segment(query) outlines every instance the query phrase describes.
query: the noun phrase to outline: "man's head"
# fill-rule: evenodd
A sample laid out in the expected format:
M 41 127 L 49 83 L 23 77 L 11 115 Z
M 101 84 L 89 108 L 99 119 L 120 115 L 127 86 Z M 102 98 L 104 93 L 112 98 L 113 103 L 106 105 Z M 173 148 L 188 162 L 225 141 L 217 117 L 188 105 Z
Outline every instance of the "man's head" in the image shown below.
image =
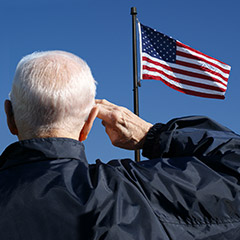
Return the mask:
M 44 52 L 38 52 L 25 56 L 19 63 L 17 67 L 10 95 L 11 103 L 7 101 L 5 104 L 5 109 L 8 116 L 8 125 L 15 124 L 16 129 L 9 127 L 12 133 L 18 135 L 19 139 L 26 139 L 36 137 L 71 137 L 76 138 L 88 117 L 94 105 L 96 86 L 90 70 L 87 64 L 81 59 L 73 54 L 61 51 L 48 51 Z M 11 104 L 13 113 L 14 119 L 11 119 Z

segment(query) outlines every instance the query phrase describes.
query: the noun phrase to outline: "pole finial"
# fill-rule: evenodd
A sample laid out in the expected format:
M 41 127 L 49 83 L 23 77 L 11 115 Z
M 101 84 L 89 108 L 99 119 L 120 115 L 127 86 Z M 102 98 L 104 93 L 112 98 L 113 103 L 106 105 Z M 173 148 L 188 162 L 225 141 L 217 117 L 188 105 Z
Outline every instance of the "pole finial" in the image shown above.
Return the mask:
M 137 15 L 137 11 L 136 7 L 132 7 L 131 10 L 131 15 Z

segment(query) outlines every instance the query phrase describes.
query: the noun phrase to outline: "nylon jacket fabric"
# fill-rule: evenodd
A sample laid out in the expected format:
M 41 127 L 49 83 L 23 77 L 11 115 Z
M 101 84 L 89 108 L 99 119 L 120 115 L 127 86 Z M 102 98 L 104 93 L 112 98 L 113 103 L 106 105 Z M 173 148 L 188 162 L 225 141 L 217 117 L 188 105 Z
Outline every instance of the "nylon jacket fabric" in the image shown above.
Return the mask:
M 83 143 L 71 139 L 59 138 L 34 139 L 17 142 L 9 146 L 0 157 L 0 240 L 6 240 L 79 239 L 109 240 L 113 239 L 136 240 L 190 240 L 197 239 L 236 240 L 240 239 L 240 205 L 239 182 L 240 160 L 240 136 L 206 117 L 188 117 L 173 120 L 166 124 L 156 124 L 150 130 L 146 139 L 143 151 L 143 156 L 152 159 L 136 163 L 129 159 L 113 160 L 106 164 L 97 159 L 96 164 L 89 165 L 86 160 Z

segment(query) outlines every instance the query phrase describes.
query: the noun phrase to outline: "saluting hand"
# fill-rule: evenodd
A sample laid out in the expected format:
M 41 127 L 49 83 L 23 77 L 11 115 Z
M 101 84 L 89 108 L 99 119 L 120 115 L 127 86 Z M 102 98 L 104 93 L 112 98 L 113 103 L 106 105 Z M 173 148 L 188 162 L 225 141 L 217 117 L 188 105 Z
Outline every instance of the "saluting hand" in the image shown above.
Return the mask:
M 102 119 L 102 123 L 105 127 L 106 132 L 108 135 L 113 145 L 121 148 L 133 150 L 139 149 L 143 147 L 144 140 L 147 133 L 152 126 L 153 125 L 149 123 L 140 118 L 136 115 L 126 108 L 118 106 L 109 102 L 106 100 L 96 100 L 97 112 L 97 117 Z

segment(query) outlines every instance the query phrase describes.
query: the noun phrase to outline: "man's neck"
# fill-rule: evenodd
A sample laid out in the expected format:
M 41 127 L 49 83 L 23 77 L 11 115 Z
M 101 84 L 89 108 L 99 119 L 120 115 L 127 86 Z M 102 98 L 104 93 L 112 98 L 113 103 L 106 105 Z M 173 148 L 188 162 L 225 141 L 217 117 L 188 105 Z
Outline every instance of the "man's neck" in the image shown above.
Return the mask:
M 69 133 L 69 132 L 57 129 L 51 129 L 51 131 L 45 131 L 39 132 L 35 134 L 29 135 L 19 134 L 18 137 L 19 140 L 23 140 L 35 138 L 69 138 L 77 140 L 79 140 L 79 132 L 73 132 Z

